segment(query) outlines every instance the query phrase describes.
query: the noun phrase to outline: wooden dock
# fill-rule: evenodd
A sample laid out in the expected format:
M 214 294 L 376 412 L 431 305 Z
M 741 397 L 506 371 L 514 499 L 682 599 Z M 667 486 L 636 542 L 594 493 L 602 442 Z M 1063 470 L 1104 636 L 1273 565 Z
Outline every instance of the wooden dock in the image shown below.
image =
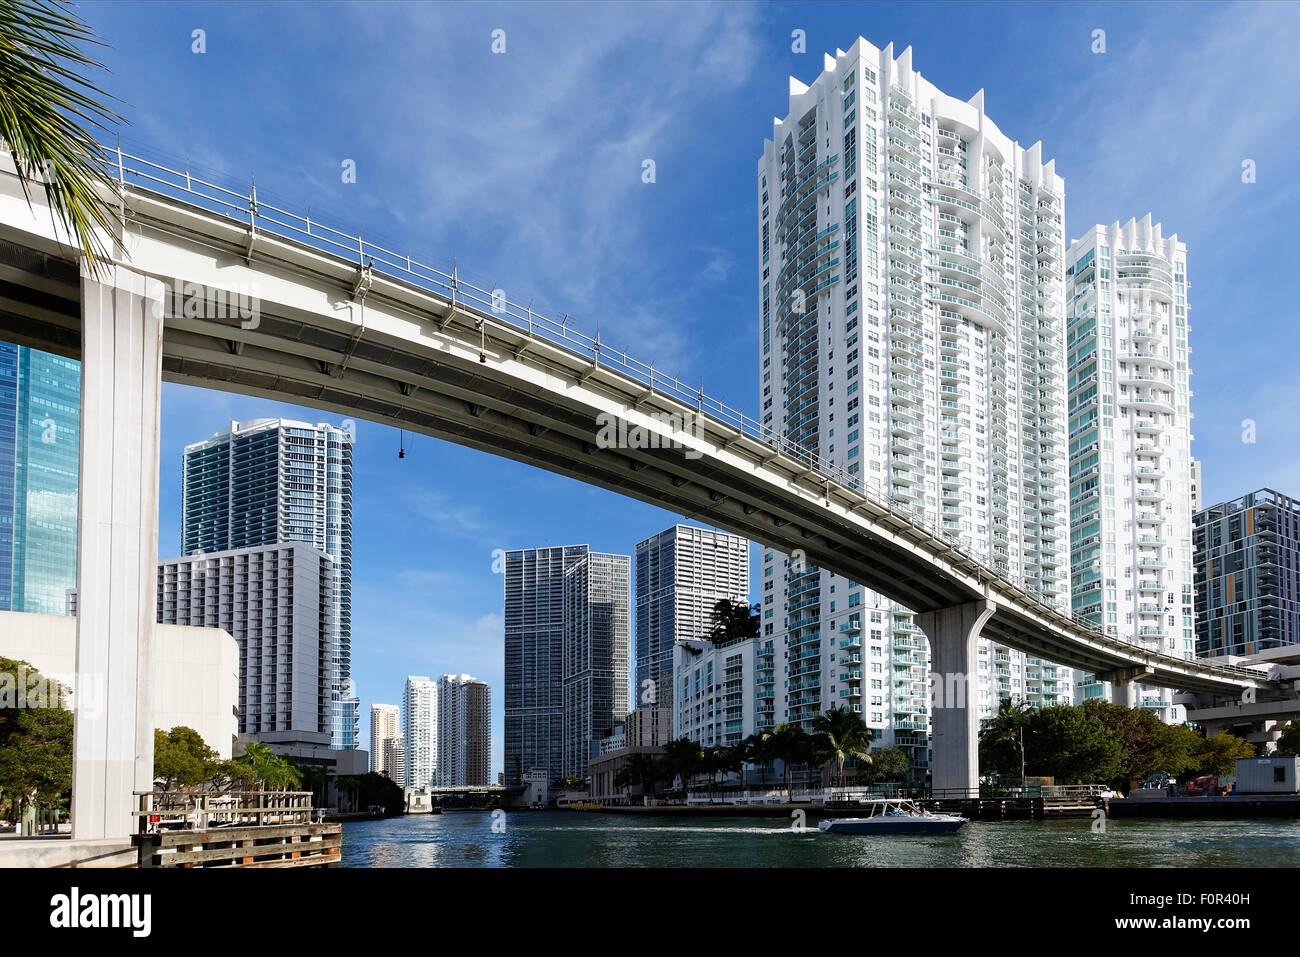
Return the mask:
M 168 831 L 134 836 L 140 868 L 165 867 L 225 867 L 229 868 L 270 867 L 335 867 L 341 862 L 341 825 L 336 823 L 317 823 Z
M 218 794 L 193 794 L 186 792 L 138 792 L 138 832 L 131 839 L 137 850 L 139 867 L 334 867 L 341 862 L 341 824 L 318 821 L 310 792 L 253 791 Z

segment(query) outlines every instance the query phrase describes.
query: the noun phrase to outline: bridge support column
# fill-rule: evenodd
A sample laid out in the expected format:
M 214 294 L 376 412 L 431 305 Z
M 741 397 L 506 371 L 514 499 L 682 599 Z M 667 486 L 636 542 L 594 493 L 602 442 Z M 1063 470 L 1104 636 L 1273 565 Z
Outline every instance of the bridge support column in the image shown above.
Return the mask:
M 1111 685 L 1111 699 L 1113 704 L 1129 708 L 1139 707 L 1141 702 L 1138 687 L 1140 680 L 1154 675 L 1154 669 L 1147 667 L 1122 668 L 1112 672 L 1096 675 L 1099 680 L 1108 681 Z
M 984 625 L 997 608 L 992 601 L 981 600 L 917 615 L 917 623 L 929 640 L 931 652 L 930 698 L 931 712 L 932 786 L 934 793 L 962 791 L 977 795 L 979 782 L 978 741 L 978 666 L 977 643 Z
M 1112 683 L 1112 703 L 1130 709 L 1138 707 L 1139 701 L 1138 686 L 1136 682 L 1130 680 Z
M 82 290 L 83 315 L 76 670 L 72 826 L 75 839 L 122 839 L 132 832 L 133 791 L 153 788 L 152 666 L 156 611 L 157 542 L 163 285 L 124 268 L 115 268 L 107 279 L 88 276 L 83 267 Z

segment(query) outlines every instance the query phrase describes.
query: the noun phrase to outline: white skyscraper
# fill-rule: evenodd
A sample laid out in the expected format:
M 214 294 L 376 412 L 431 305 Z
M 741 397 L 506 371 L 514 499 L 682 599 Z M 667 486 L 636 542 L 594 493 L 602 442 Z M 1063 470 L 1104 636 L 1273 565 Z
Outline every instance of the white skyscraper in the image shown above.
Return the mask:
M 466 674 L 441 676 L 438 682 L 437 699 L 438 718 L 436 783 L 440 786 L 488 785 L 490 770 L 490 694 L 487 684 Z
M 790 78 L 789 114 L 777 119 L 758 166 L 761 416 L 765 426 L 860 479 L 865 487 L 920 517 L 1050 602 L 1065 602 L 1067 595 L 1066 415 L 1064 401 L 1063 181 L 1037 144 L 1025 149 L 984 114 L 982 90 L 965 102 L 945 94 L 912 69 L 912 51 L 880 50 L 860 38 L 850 49 L 824 58 L 824 71 L 810 86 Z M 928 763 L 928 645 L 909 611 L 800 559 L 765 550 L 761 558 L 763 635 L 758 651 L 757 724 L 806 723 L 828 708 L 846 704 L 859 712 L 882 744 L 906 747 L 918 771 Z M 980 644 L 979 710 L 988 715 L 1003 696 L 1045 703 L 1071 700 L 1071 674 L 983 640 Z
M 163 560 L 158 565 L 157 620 L 162 623 L 222 628 L 235 638 L 239 646 L 238 732 L 273 746 L 327 747 L 331 742 L 331 663 L 335 570 L 331 557 L 303 542 L 286 542 L 276 545 L 214 552 Z
M 371 704 L 371 770 L 377 773 L 387 773 L 391 779 L 393 769 L 387 765 L 385 755 L 385 742 L 401 734 L 401 710 L 399 706 L 386 704 Z
M 407 676 L 403 702 L 403 722 L 405 757 L 405 785 L 417 788 L 434 785 L 437 771 L 437 721 L 438 717 L 437 684 L 426 676 Z
M 1072 590 L 1073 610 L 1113 634 L 1166 654 L 1194 656 L 1193 599 L 1193 519 L 1195 498 L 1199 495 L 1191 452 L 1186 246 L 1174 236 L 1165 237 L 1149 215 L 1124 225 L 1096 226 L 1071 244 L 1068 252 Z M 1144 687 L 1138 691 L 1142 705 L 1154 708 L 1166 722 L 1182 720 L 1183 708 L 1172 704 L 1170 690 Z M 1106 696 L 1108 689 L 1081 672 L 1079 680 L 1084 697 Z
M 334 573 L 330 663 L 332 748 L 359 749 L 359 702 L 351 689 L 352 433 L 340 427 L 282 419 L 259 419 L 235 423 L 204 440 L 186 446 L 183 459 L 182 550 L 187 554 L 272 545 L 290 541 L 305 541 L 331 557 Z

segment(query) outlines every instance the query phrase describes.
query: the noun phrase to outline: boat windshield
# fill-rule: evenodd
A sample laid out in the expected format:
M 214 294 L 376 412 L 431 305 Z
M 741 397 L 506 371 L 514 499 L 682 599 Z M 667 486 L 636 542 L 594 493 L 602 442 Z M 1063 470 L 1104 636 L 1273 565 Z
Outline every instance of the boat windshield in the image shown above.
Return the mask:
M 873 803 L 871 816 L 908 817 L 933 817 L 929 811 L 910 800 L 878 800 Z

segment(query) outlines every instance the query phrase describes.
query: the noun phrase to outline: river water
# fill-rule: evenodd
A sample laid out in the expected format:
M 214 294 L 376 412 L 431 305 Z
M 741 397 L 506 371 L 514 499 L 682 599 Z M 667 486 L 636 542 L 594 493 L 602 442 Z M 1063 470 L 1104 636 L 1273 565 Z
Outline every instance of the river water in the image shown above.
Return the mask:
M 724 817 L 692 818 L 636 817 L 567 810 L 492 814 L 486 811 L 459 811 L 344 824 L 342 838 L 343 867 L 879 867 L 1179 867 L 1300 867 L 1300 820 L 1279 819 L 1205 820 L 1107 820 L 1099 831 L 1090 819 L 997 822 L 973 821 L 954 834 L 875 837 L 821 834 L 813 821 L 801 832 L 778 818 Z

